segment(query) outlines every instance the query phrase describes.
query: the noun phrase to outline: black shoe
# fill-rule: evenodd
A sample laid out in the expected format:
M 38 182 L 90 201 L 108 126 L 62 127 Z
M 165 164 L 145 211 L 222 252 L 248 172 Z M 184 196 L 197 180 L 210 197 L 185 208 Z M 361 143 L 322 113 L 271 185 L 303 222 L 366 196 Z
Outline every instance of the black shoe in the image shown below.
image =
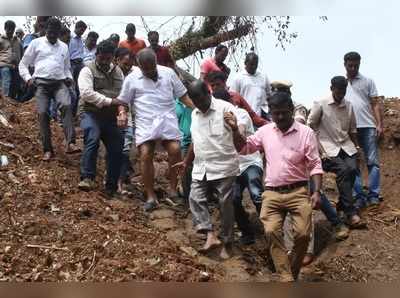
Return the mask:
M 251 234 L 244 234 L 240 237 L 239 242 L 240 240 L 240 244 L 244 245 L 248 246 L 246 245 L 251 245 L 255 243 L 255 236 Z

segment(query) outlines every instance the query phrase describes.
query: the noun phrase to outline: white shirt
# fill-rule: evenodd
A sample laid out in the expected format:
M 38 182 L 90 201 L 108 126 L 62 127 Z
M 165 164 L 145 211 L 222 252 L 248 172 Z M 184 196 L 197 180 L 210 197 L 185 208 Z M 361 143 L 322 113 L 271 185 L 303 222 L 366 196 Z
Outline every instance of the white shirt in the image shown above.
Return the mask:
M 95 60 L 96 56 L 96 47 L 95 47 L 91 50 L 89 50 L 85 45 L 83 55 L 83 61 L 84 65 L 88 65 L 90 62 Z
M 80 94 L 80 99 L 88 103 L 94 104 L 96 107 L 101 108 L 105 106 L 111 106 L 112 99 L 94 90 L 94 78 L 92 73 L 90 69 L 86 65 L 80 72 L 78 79 L 78 83 Z M 122 80 L 124 76 L 120 68 L 116 68 L 116 70 L 119 74 Z M 114 65 L 112 63 L 108 72 L 110 72 L 114 69 Z
M 131 72 L 124 81 L 120 94 L 117 98 L 128 104 L 133 104 L 135 109 L 136 141 L 137 146 L 147 141 L 160 139 L 165 140 L 180 140 L 181 134 L 179 130 L 178 121 L 175 110 L 175 98 L 179 98 L 186 94 L 187 90 L 179 79 L 175 72 L 170 68 L 159 65 L 157 65 L 158 78 L 156 82 L 144 76 L 139 67 L 134 67 Z
M 192 113 L 191 134 L 195 158 L 193 163 L 192 178 L 198 180 L 203 180 L 204 176 L 208 181 L 235 176 L 239 175 L 239 157 L 233 142 L 233 134 L 231 128 L 224 122 L 224 112 L 231 112 L 235 114 L 238 119 L 238 124 L 241 124 L 242 117 L 237 114 L 237 109 L 231 104 L 222 100 L 216 99 L 212 97 L 209 109 L 206 113 L 202 113 L 199 109 L 194 109 Z
M 242 174 L 248 167 L 253 166 L 257 166 L 261 168 L 262 170 L 263 166 L 263 163 L 260 152 L 256 150 L 256 152 L 251 154 L 245 155 L 239 155 L 239 160 L 240 174 Z M 247 111 L 243 109 L 239 108 L 236 107 L 236 115 L 238 118 L 238 123 L 240 123 L 244 126 L 245 130 L 245 137 L 247 137 L 254 134 L 255 130 L 251 119 Z
M 26 81 L 32 78 L 41 78 L 57 80 L 62 80 L 68 78 L 72 78 L 68 48 L 66 44 L 58 40 L 54 45 L 49 42 L 45 36 L 34 39 L 29 45 L 23 56 L 19 66 L 19 71 L 22 78 Z M 29 65 L 33 65 L 35 70 L 32 76 L 30 74 L 28 69 Z
M 253 75 L 249 74 L 245 69 L 237 75 L 231 84 L 230 88 L 234 91 L 238 92 L 248 103 L 257 115 L 261 115 L 261 108 L 267 105 L 267 97 L 270 95 L 271 91 L 270 83 L 267 77 L 263 75 L 258 71 Z

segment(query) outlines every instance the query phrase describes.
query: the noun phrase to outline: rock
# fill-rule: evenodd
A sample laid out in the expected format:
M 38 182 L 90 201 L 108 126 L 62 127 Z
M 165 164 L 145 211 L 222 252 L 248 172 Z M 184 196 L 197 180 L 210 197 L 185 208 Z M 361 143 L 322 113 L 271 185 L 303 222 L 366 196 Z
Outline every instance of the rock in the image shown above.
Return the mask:
M 169 218 L 164 218 L 162 219 L 156 219 L 151 221 L 151 224 L 155 227 L 161 230 L 166 231 L 164 230 L 169 230 L 177 228 L 177 225 L 173 219 Z
M 4 252 L 6 253 L 10 252 L 11 248 L 11 246 L 7 246 L 4 248 Z
M 170 218 L 174 218 L 175 212 L 171 210 L 167 209 L 160 209 L 153 211 L 150 215 L 150 219 L 154 220 L 155 219 L 161 219 Z
M 110 214 L 109 217 L 114 221 L 119 221 L 120 219 L 119 215 L 117 214 Z
M 192 257 L 196 257 L 198 254 L 198 252 L 192 247 L 188 247 L 183 246 L 179 247 L 179 249 L 188 255 Z
M 200 278 L 199 280 L 203 282 L 205 282 L 209 280 L 210 279 L 210 275 L 206 272 L 205 271 L 201 271 L 200 274 Z

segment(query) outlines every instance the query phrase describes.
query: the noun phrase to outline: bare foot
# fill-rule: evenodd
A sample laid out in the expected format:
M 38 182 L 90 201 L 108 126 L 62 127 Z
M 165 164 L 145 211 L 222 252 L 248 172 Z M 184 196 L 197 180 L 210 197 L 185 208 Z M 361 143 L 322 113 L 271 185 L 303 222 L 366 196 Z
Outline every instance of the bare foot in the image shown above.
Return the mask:
M 224 245 L 223 246 L 220 253 L 220 258 L 224 260 L 228 260 L 227 259 L 231 258 L 232 254 L 232 250 L 231 247 Z
M 220 240 L 214 235 L 213 234 L 209 234 L 208 233 L 207 238 L 205 245 L 198 251 L 203 252 L 205 252 L 210 251 L 210 250 L 219 246 L 222 244 Z

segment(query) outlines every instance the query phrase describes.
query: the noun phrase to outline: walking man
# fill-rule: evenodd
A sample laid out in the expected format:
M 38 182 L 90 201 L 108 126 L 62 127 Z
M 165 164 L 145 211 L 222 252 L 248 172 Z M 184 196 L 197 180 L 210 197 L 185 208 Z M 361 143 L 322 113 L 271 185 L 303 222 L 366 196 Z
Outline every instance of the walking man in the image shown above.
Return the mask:
M 378 156 L 378 139 L 383 135 L 383 128 L 382 109 L 375 84 L 373 80 L 362 75 L 359 71 L 361 56 L 356 52 L 349 52 L 344 57 L 344 64 L 346 71 L 347 78 L 349 82 L 347 88 L 346 97 L 352 105 L 355 113 L 357 129 L 358 142 L 363 151 L 368 170 L 368 194 L 364 193 L 362 183 L 361 171 L 359 169 L 356 178 L 354 188 L 356 199 L 356 203 L 359 208 L 365 207 L 371 205 L 378 205 L 380 193 L 380 168 Z
M 239 133 L 237 119 L 231 114 L 225 120 L 232 129 L 236 149 L 242 154 L 250 154 L 259 150 L 263 150 L 265 154 L 266 166 L 265 190 L 262 196 L 263 200 L 260 215 L 269 245 L 271 255 L 278 273 L 282 281 L 292 281 L 297 279 L 310 238 L 312 208 L 319 208 L 322 174 L 323 174 L 321 162 L 319 157 L 317 140 L 312 129 L 295 121 L 293 117 L 294 111 L 294 105 L 288 93 L 278 92 L 271 96 L 268 106 L 272 116 L 273 123 L 265 125 L 253 135 L 246 138 Z M 283 239 L 283 223 L 288 212 L 292 215 L 294 243 L 290 261 Z M 310 197 L 308 189 L 308 183 L 310 176 L 314 183 L 314 190 Z
M 51 138 L 49 107 L 50 99 L 54 98 L 58 104 L 61 114 L 66 145 L 66 153 L 73 153 L 81 150 L 75 144 L 75 131 L 73 125 L 72 117 L 71 98 L 69 94 L 68 87 L 73 83 L 70 67 L 68 48 L 64 43 L 58 40 L 62 24 L 57 18 L 50 18 L 46 24 L 46 35 L 33 40 L 28 47 L 19 65 L 20 75 L 29 86 L 35 85 L 37 88 L 35 93 L 39 118 L 40 132 L 44 153 L 43 160 L 47 161 L 51 159 L 54 154 Z M 30 64 L 34 66 L 34 70 L 33 75 L 30 74 L 29 69 Z

